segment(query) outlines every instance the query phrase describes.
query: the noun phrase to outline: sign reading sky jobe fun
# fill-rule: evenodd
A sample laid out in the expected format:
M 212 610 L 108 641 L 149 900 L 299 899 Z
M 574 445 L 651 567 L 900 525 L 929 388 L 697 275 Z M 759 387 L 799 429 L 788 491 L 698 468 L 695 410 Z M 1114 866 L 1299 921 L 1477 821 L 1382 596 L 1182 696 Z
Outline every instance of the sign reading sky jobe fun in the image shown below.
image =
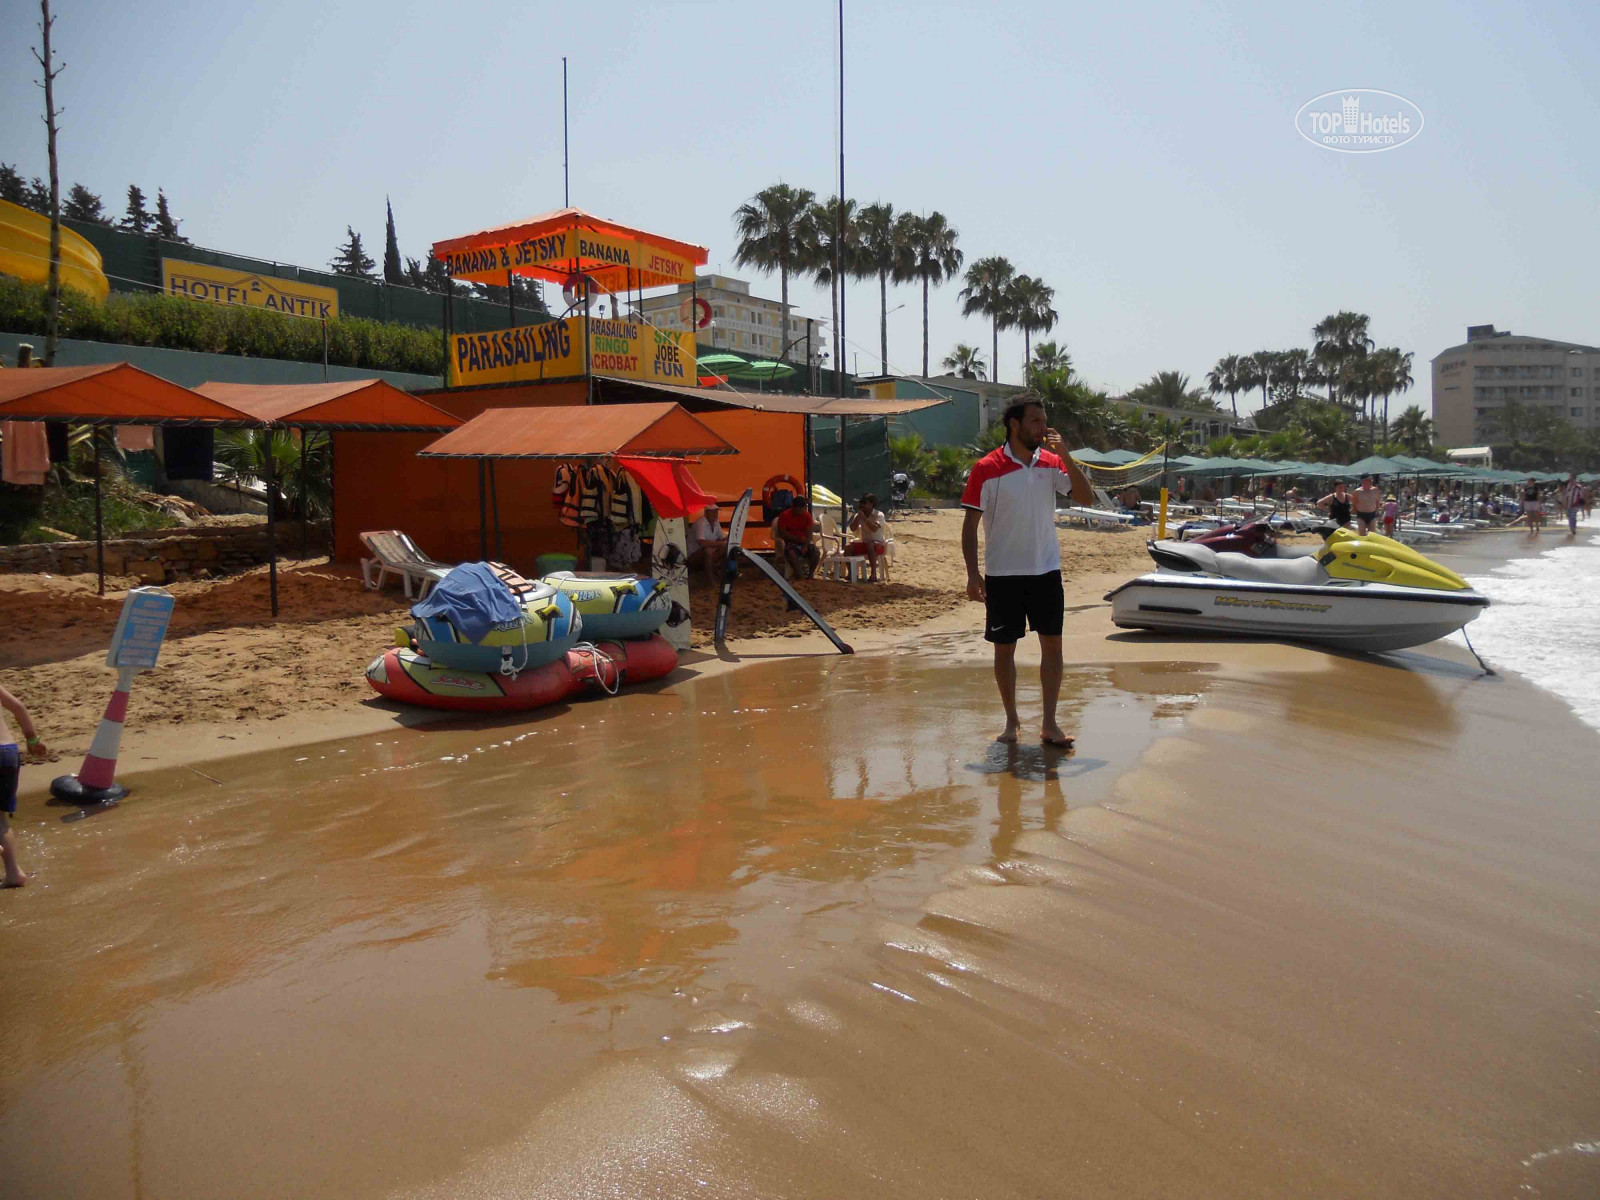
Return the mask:
M 584 317 L 575 317 L 486 333 L 458 334 L 451 338 L 452 384 L 462 386 L 569 378 L 583 375 Z M 592 373 L 651 382 L 695 386 L 695 349 L 692 333 L 661 331 L 641 321 L 591 318 L 588 323 Z
M 152 670 L 155 666 L 174 607 L 174 597 L 162 588 L 137 588 L 129 591 L 115 629 L 106 664 L 121 670 Z
M 271 276 L 173 259 L 162 258 L 163 291 L 167 294 L 219 303 L 258 307 L 298 316 L 332 320 L 338 318 L 338 293 L 334 289 Z

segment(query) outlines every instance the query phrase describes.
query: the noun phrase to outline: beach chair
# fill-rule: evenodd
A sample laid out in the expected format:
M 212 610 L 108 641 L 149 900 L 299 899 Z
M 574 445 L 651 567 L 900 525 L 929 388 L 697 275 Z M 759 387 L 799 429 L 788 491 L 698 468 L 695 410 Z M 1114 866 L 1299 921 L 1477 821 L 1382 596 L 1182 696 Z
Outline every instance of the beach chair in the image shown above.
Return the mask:
M 360 563 L 365 585 L 369 590 L 381 590 L 388 576 L 394 575 L 400 578 L 407 598 L 421 599 L 452 569 L 452 565 L 430 559 L 420 550 L 412 539 L 401 530 L 362 532 L 359 537 L 372 554 L 372 558 L 361 558 Z M 412 587 L 414 580 L 418 589 L 414 598 Z
M 852 583 L 858 582 L 861 577 L 861 570 L 869 564 L 865 556 L 844 553 L 846 535 L 840 532 L 836 519 L 830 513 L 824 513 L 820 519 L 820 539 L 822 555 L 817 574 L 838 580 L 843 579 Z

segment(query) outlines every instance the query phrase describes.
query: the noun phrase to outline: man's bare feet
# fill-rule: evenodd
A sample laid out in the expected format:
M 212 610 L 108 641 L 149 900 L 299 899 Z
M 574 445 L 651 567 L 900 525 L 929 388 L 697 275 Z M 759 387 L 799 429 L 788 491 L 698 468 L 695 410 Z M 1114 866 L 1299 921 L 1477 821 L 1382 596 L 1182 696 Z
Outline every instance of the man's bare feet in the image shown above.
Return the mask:
M 997 743 L 1010 745 L 1018 742 L 1018 721 L 1008 721 L 1003 732 L 995 739 Z
M 5 877 L 3 886 L 6 888 L 15 888 L 25 886 L 29 881 L 30 877 L 19 870 L 15 874 L 7 873 Z
M 1066 734 L 1056 724 L 1048 724 L 1043 727 L 1041 734 L 1042 744 L 1064 748 L 1071 748 L 1075 742 L 1075 738 Z

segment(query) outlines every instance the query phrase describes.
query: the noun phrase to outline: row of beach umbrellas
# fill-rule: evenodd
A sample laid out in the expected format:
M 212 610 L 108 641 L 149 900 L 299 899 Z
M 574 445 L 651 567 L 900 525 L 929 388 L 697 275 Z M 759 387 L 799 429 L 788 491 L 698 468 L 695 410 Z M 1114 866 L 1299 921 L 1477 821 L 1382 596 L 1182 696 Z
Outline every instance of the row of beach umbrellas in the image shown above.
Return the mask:
M 1309 478 L 1355 479 L 1361 476 L 1450 479 L 1491 483 L 1521 483 L 1530 479 L 1545 483 L 1563 482 L 1568 477 L 1566 472 L 1500 470 L 1440 462 L 1421 457 L 1372 455 L 1350 464 L 1344 464 L 1222 457 L 1205 458 L 1179 454 L 1166 460 L 1168 473 L 1199 478 L 1245 475 L 1264 475 Z M 1072 452 L 1075 460 L 1093 466 L 1120 467 L 1148 456 L 1137 452 L 1122 449 L 1109 451 L 1081 450 Z M 1600 473 L 1591 472 L 1578 476 L 1582 482 L 1600 482 Z

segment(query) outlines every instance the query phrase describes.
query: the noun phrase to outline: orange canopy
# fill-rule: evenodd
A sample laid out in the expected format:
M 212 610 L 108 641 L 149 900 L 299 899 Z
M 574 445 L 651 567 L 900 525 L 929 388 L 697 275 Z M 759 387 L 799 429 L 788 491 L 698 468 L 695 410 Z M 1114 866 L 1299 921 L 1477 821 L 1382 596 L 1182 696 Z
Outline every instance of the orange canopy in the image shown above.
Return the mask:
M 255 385 L 209 381 L 195 389 L 199 394 L 235 408 L 266 423 L 320 430 L 419 432 L 453 429 L 462 423 L 459 418 L 378 378 L 337 382 L 289 385 Z
M 246 413 L 151 374 L 126 362 L 85 366 L 33 368 L 0 371 L 0 419 L 34 420 L 103 421 L 124 424 L 209 423 L 258 426 L 261 422 Z
M 654 458 L 676 458 L 737 454 L 738 449 L 676 403 L 646 403 L 610 405 L 488 409 L 418 452 L 422 457 L 563 459 L 623 455 Z
M 563 283 L 575 275 L 588 275 L 601 287 L 611 292 L 692 282 L 695 267 L 709 261 L 706 248 L 642 231 L 569 207 L 433 244 L 432 251 L 454 278 L 504 285 L 506 272 Z

